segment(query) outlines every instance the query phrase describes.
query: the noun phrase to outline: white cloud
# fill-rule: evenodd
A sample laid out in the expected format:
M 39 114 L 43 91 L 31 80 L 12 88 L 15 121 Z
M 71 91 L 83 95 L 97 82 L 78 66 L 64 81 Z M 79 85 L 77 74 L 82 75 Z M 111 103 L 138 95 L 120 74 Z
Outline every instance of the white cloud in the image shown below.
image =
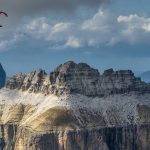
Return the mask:
M 77 48 L 82 47 L 80 40 L 74 37 L 69 37 L 68 41 L 66 42 L 65 47 Z
M 7 50 L 11 47 L 18 41 L 20 41 L 18 40 L 22 38 L 20 34 L 16 34 L 16 32 L 12 37 L 6 40 L 7 39 L 5 39 L 1 41 L 0 42 L 0 52 L 6 51 Z
M 110 23 L 109 25 L 110 21 L 109 14 L 106 12 L 101 11 L 103 10 L 99 10 L 98 13 L 97 13 L 93 16 L 94 17 L 88 20 L 83 21 L 82 26 L 81 24 L 81 29 L 87 31 L 100 31 L 98 32 L 103 31 L 101 32 L 107 31 L 105 32 L 109 31 L 110 27 Z
M 25 31 L 25 33 L 29 34 L 34 37 L 39 38 L 45 38 L 50 31 L 51 29 L 51 27 L 47 21 L 46 18 L 42 17 L 43 18 L 38 18 L 34 20 L 33 20 L 29 23 L 23 27 Z
M 62 22 L 60 23 L 58 23 L 53 26 L 51 30 L 52 30 L 52 33 L 57 33 L 62 32 L 68 30 L 68 29 L 71 25 L 71 23 L 65 22 L 67 23 Z
M 1 41 L 0 44 L 0 49 L 4 49 L 8 44 L 8 41 L 6 39 L 5 41 Z
M 117 18 L 118 22 L 122 28 L 121 29 L 121 34 L 122 32 L 121 36 L 125 38 L 126 42 L 128 40 L 129 42 L 134 43 L 145 42 L 149 42 L 148 40 L 150 37 L 150 18 L 148 18 L 141 16 L 143 17 L 136 15 L 138 14 L 133 14 L 135 15 L 124 16 L 120 16 Z
M 79 22 L 69 21 L 65 21 L 54 23 L 50 21 L 45 17 L 37 18 L 33 20 L 26 24 L 15 32 L 15 36 L 14 36 L 8 40 L 1 40 L 0 45 L 0 50 L 5 48 L 8 46 L 12 45 L 17 42 L 21 39 L 24 40 L 26 34 L 29 38 L 29 42 L 33 40 L 40 39 L 45 40 L 45 42 L 49 43 L 49 47 L 60 49 L 71 48 L 77 48 L 87 46 L 93 47 L 97 47 L 101 45 L 107 45 L 111 46 L 120 43 L 124 43 L 133 44 L 145 42 L 149 43 L 148 39 L 150 38 L 150 18 L 133 14 L 126 16 L 117 16 L 109 11 L 105 11 L 99 10 L 93 17 L 85 20 L 80 20 Z

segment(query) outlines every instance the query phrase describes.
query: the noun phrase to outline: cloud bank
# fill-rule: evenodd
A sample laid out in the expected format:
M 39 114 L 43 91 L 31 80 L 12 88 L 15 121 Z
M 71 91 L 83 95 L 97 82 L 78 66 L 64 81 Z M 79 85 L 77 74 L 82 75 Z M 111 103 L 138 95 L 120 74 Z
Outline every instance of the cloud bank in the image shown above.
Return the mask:
M 80 7 L 85 6 L 83 7 L 88 7 L 92 8 L 96 7 L 97 8 L 101 5 L 105 3 L 105 4 L 111 1 L 112 0 L 31 0 L 11 0 L 11 3 L 10 0 L 0 0 L 1 8 L 2 9 L 8 11 L 10 15 L 13 14 L 17 16 L 22 16 L 31 15 L 31 13 L 37 14 L 43 11 L 45 11 L 54 10 L 58 12 L 63 11 L 73 11 Z
M 48 49 L 55 49 L 59 50 L 67 48 L 73 48 L 75 49 L 83 47 L 98 47 L 102 45 L 108 46 L 112 46 L 120 43 L 133 44 L 145 43 L 149 44 L 150 32 L 150 18 L 133 14 L 126 16 L 121 15 L 117 16 L 109 11 L 105 11 L 99 10 L 93 17 L 85 20 L 81 20 L 77 23 L 72 21 L 60 22 L 53 24 L 45 17 L 36 18 L 26 24 L 16 31 L 14 35 L 11 37 L 10 42 L 3 40 L 0 43 L 0 50 L 4 49 L 12 44 L 19 42 L 21 40 L 28 39 L 28 43 L 33 43 L 31 41 L 42 40 L 48 44 Z

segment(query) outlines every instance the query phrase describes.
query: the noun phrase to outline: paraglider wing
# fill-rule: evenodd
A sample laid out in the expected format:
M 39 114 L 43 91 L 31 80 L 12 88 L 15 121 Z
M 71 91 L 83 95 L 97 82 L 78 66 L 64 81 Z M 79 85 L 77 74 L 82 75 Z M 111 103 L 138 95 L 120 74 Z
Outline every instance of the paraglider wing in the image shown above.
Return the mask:
M 2 11 L 0 11 L 0 16 L 3 15 L 6 17 L 8 17 L 8 14 Z M 0 28 L 4 26 L 0 25 Z
M 6 15 L 4 16 L 8 17 L 8 14 L 2 11 L 0 11 L 0 15 Z

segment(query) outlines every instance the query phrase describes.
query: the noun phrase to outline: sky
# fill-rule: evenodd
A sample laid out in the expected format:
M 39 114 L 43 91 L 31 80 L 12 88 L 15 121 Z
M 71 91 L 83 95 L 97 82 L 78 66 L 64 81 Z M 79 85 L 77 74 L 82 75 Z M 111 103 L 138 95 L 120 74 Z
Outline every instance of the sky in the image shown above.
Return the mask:
M 149 10 L 150 0 L 81 0 L 31 0 L 10 0 L 0 0 L 0 10 L 7 12 L 9 17 L 0 16 L 0 23 L 3 27 L 0 30 L 0 61 L 6 71 L 8 76 L 15 74 L 17 72 L 21 72 L 25 73 L 40 68 L 44 69 L 48 72 L 52 71 L 56 66 L 70 60 L 72 60 L 78 63 L 83 62 L 87 63 L 93 67 L 99 69 L 101 74 L 106 69 L 113 68 L 117 70 L 131 69 L 137 74 L 145 71 L 150 70 L 150 8 Z

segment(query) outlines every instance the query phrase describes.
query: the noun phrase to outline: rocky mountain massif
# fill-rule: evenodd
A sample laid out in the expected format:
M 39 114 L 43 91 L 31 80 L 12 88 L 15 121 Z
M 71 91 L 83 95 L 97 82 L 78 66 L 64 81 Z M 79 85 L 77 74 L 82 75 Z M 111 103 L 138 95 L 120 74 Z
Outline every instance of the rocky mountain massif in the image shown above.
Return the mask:
M 52 72 L 48 74 L 43 70 L 34 71 L 28 74 L 18 74 L 8 79 L 4 88 L 0 89 L 0 149 L 3 150 L 150 150 L 150 84 L 141 81 L 141 79 L 134 76 L 133 72 L 129 70 L 113 71 L 113 69 L 106 70 L 102 75 L 95 69 L 84 63 L 77 64 L 71 61 L 59 66 Z
M 100 97 L 113 94 L 119 94 L 126 93 L 134 91 L 140 92 L 144 92 L 150 91 L 150 85 L 143 82 L 142 82 L 140 78 L 136 78 L 131 70 L 117 71 L 116 72 L 112 69 L 106 70 L 101 76 L 98 70 L 92 68 L 86 64 L 82 63 L 76 64 L 71 61 L 57 67 L 53 72 L 49 73 L 51 74 L 46 74 L 44 70 L 40 70 L 32 72 L 26 75 L 22 74 L 18 74 L 9 79 L 6 85 L 6 88 L 11 89 L 15 89 L 23 91 L 28 91 L 31 93 L 42 93 L 46 95 L 53 94 L 60 96 L 59 95 L 76 93 L 87 96 Z

